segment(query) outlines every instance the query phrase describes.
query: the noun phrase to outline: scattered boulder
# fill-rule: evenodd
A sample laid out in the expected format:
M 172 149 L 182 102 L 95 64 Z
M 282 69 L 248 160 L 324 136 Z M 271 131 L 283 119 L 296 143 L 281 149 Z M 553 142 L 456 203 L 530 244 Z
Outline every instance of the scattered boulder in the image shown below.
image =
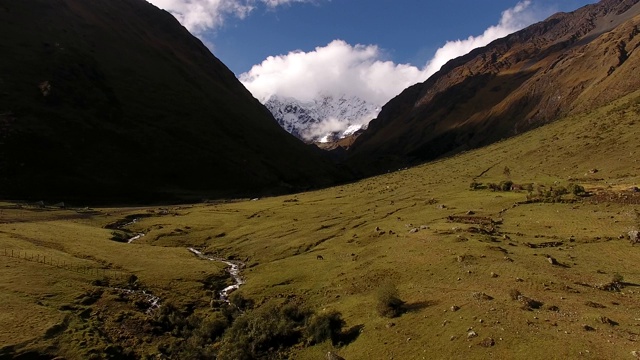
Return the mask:
M 611 292 L 620 292 L 624 286 L 625 285 L 620 282 L 616 281 L 613 281 L 608 283 L 595 285 L 594 287 L 601 290 Z
M 478 337 L 478 335 L 474 330 L 470 330 L 467 335 L 468 340 L 469 339 L 473 338 Z
M 493 338 L 487 337 L 489 338 L 486 338 L 479 343 L 480 346 L 487 347 L 491 347 L 495 345 L 495 341 Z
M 585 301 L 585 305 L 594 308 L 606 308 L 606 306 L 602 305 L 602 304 L 591 301 L 587 301 L 586 303 Z
M 476 300 L 487 300 L 487 301 L 495 299 L 493 297 L 483 292 L 474 292 L 472 295 L 472 297 Z
M 547 261 L 552 265 L 557 265 L 559 264 L 556 259 L 550 256 L 547 256 Z
M 522 302 L 522 308 L 526 310 L 539 309 L 544 305 L 542 302 L 533 299 L 523 295 L 519 295 L 517 299 L 521 304 Z
M 344 358 L 340 356 L 333 352 L 329 351 L 326 356 L 326 360 L 345 360 Z
M 555 312 L 559 312 L 559 307 L 554 305 L 551 305 L 547 307 L 547 310 Z
M 461 309 L 460 308 L 460 307 L 456 305 L 452 305 L 454 306 L 451 306 L 450 310 L 453 312 L 455 312 Z
M 582 327 L 585 331 L 594 331 L 597 330 L 593 327 L 587 324 L 583 324 Z
M 609 318 L 605 316 L 600 316 L 598 319 L 601 323 L 606 324 L 611 326 L 615 326 L 619 325 L 619 323 L 615 321 L 614 321 Z

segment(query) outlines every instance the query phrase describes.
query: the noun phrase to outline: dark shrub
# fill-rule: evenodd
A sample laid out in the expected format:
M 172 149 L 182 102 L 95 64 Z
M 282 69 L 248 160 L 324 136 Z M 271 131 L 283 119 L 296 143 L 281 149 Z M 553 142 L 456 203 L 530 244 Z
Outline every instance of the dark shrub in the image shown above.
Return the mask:
M 470 190 L 477 190 L 482 188 L 482 183 L 476 182 L 474 181 L 470 183 Z
M 293 304 L 287 304 L 283 305 L 272 302 L 250 311 L 238 317 L 225 334 L 218 355 L 218 360 L 238 360 L 262 358 L 268 354 L 273 355 L 283 349 L 297 344 L 301 338 L 301 329 L 310 313 Z
M 578 184 L 570 183 L 567 188 L 568 191 L 573 194 L 577 196 L 583 195 L 585 194 L 585 190 L 584 187 Z
M 500 182 L 499 187 L 500 190 L 503 191 L 510 191 L 512 186 L 513 186 L 513 182 L 509 180 L 505 181 Z
M 377 309 L 378 313 L 382 316 L 391 318 L 400 316 L 406 310 L 404 306 L 405 302 L 400 299 L 396 286 L 390 283 L 387 283 L 379 288 L 377 296 Z
M 328 313 L 315 315 L 308 320 L 305 330 L 305 336 L 308 343 L 312 345 L 314 344 L 321 343 L 327 340 L 331 340 L 335 345 L 338 341 L 338 339 L 341 334 L 343 328 L 346 324 L 342 317 L 341 312 L 333 311 Z
M 254 300 L 250 299 L 244 297 L 241 292 L 235 291 L 229 297 L 229 303 L 238 308 L 239 310 L 244 311 L 246 310 L 254 307 Z

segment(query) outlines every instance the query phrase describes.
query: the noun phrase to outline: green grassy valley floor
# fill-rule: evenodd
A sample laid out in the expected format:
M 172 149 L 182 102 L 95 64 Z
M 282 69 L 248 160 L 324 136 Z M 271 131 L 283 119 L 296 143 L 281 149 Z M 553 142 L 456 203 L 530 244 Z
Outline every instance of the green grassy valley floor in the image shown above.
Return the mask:
M 247 265 L 242 271 L 246 283 L 238 292 L 259 304 L 288 298 L 320 313 L 338 310 L 346 322 L 345 329 L 358 329 L 347 345 L 326 342 L 312 346 L 293 345 L 286 356 L 297 359 L 320 359 L 331 349 L 346 359 L 522 358 L 533 359 L 587 358 L 592 359 L 633 358 L 632 352 L 640 349 L 640 245 L 632 246 L 627 233 L 640 227 L 640 193 L 630 190 L 640 184 L 640 92 L 592 113 L 566 119 L 506 141 L 440 161 L 335 188 L 289 196 L 170 207 L 66 210 L 0 203 L 0 256 L 0 281 L 0 345 L 5 356 L 31 350 L 73 358 L 100 357 L 110 343 L 135 350 L 138 356 L 158 353 L 158 346 L 174 346 L 177 337 L 145 330 L 154 310 L 147 311 L 139 295 L 127 295 L 112 288 L 126 285 L 132 273 L 138 285 L 158 295 L 163 301 L 202 314 L 214 312 L 210 304 L 215 290 L 229 283 L 222 263 L 199 259 L 186 249 L 192 246 L 214 256 L 238 259 Z M 408 312 L 392 319 L 377 314 L 377 290 L 389 281 L 396 286 Z M 509 180 L 551 201 L 550 193 L 572 183 L 582 185 L 588 194 L 564 194 L 553 202 L 527 202 L 528 190 L 492 191 L 485 186 Z M 146 235 L 129 244 L 115 241 L 106 225 L 134 214 L 148 215 L 127 228 Z M 25 251 L 39 258 L 29 262 L 15 255 Z M 37 262 L 42 255 L 55 263 Z M 479 183 L 477 191 L 469 189 L 472 182 Z

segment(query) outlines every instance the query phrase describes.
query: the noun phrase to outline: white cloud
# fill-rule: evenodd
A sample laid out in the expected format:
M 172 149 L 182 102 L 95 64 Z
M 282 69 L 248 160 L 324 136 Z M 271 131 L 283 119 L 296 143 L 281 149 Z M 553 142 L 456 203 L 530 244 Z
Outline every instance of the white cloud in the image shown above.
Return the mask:
M 462 40 L 449 41 L 443 46 L 437 50 L 433 58 L 429 61 L 424 70 L 428 76 L 432 75 L 451 59 L 467 54 L 472 50 L 487 45 L 496 39 L 504 37 L 533 23 L 541 19 L 540 13 L 531 8 L 531 0 L 526 0 L 519 3 L 514 7 L 503 12 L 499 24 L 487 28 L 482 35 L 476 36 L 470 36 L 466 39 Z
M 225 20 L 229 17 L 236 17 L 242 20 L 249 15 L 260 3 L 270 8 L 300 2 L 310 2 L 314 0 L 146 0 L 158 7 L 168 11 L 174 15 L 180 22 L 184 26 L 191 32 L 195 34 L 201 34 L 208 30 L 214 30 L 223 25 Z
M 261 0 L 261 2 L 265 3 L 267 6 L 272 7 L 276 7 L 278 6 L 285 5 L 298 2 L 301 3 L 307 2 L 311 2 L 311 0 Z
M 377 46 L 350 45 L 341 40 L 336 40 L 323 47 L 319 47 L 310 52 L 294 51 L 286 55 L 272 56 L 255 66 L 248 72 L 240 75 L 240 79 L 257 98 L 264 102 L 272 95 L 277 94 L 284 97 L 292 97 L 302 101 L 308 101 L 316 98 L 318 94 L 336 95 L 347 94 L 357 96 L 375 104 L 383 103 L 389 99 L 389 93 L 398 92 L 410 85 L 420 76 L 421 70 L 409 65 L 404 65 L 382 60 L 383 55 Z
M 305 139 L 309 140 L 323 137 L 327 135 L 327 134 L 344 132 L 348 126 L 343 119 L 339 119 L 331 117 L 324 121 L 316 124 L 312 124 L 310 128 L 306 129 L 303 135 Z
M 341 40 L 335 40 L 327 45 L 308 52 L 293 51 L 285 55 L 271 56 L 239 77 L 241 81 L 260 101 L 264 102 L 272 95 L 293 97 L 306 102 L 320 94 L 339 96 L 343 94 L 354 95 L 374 104 L 382 105 L 409 86 L 425 80 L 441 68 L 447 61 L 465 54 L 475 48 L 487 45 L 492 41 L 505 36 L 545 17 L 549 13 L 535 10 L 531 0 L 523 0 L 512 8 L 504 11 L 498 24 L 490 27 L 480 35 L 461 40 L 449 41 L 437 51 L 431 60 L 421 68 L 410 64 L 398 64 L 385 60 L 384 52 L 375 45 L 351 45 Z

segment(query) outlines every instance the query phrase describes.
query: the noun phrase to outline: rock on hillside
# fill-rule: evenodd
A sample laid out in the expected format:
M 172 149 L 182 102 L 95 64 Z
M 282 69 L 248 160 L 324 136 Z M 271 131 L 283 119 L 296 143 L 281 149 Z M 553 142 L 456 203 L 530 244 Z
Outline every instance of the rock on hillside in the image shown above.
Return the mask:
M 0 121 L 0 198 L 75 200 L 94 202 L 187 199 L 280 192 L 332 184 L 339 176 L 333 166 L 316 152 L 281 129 L 268 111 L 240 84 L 231 71 L 169 14 L 142 0 L 23 0 L 0 2 L 0 31 L 3 35 L 0 60 Z
M 596 4 L 586 6 L 571 13 L 559 13 L 545 20 L 451 61 L 425 82 L 410 87 L 384 106 L 378 117 L 369 124 L 369 128 L 355 142 L 349 152 L 347 163 L 368 174 L 381 172 L 479 147 L 526 131 L 565 116 L 593 109 L 640 88 L 640 78 L 637 74 L 640 66 L 640 5 L 637 0 L 603 0 Z

